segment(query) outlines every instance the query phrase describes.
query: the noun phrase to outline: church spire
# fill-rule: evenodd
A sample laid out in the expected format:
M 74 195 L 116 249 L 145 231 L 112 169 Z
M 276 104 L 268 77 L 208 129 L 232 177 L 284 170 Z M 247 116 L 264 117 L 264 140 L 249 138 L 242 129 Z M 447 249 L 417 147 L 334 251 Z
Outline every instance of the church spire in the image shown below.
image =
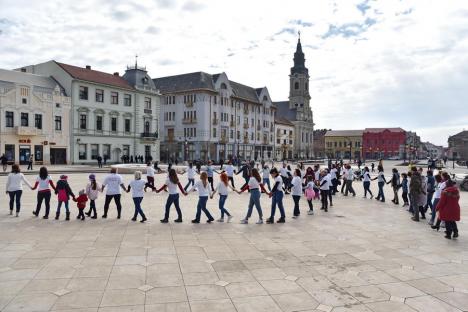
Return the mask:
M 302 50 L 301 40 L 300 35 L 300 30 L 298 33 L 298 40 L 297 44 L 296 51 L 294 54 L 294 65 L 291 69 L 291 74 L 297 74 L 295 73 L 304 74 L 308 74 L 308 70 L 305 66 L 305 56 Z

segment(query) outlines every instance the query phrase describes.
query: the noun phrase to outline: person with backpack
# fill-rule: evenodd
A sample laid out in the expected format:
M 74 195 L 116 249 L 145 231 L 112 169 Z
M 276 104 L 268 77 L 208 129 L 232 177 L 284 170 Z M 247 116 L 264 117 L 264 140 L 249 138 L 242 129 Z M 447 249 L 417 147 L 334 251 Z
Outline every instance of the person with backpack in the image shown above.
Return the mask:
M 66 221 L 70 221 L 70 214 L 69 205 L 70 195 L 75 201 L 75 196 L 68 183 L 68 177 L 65 175 L 61 175 L 59 180 L 56 185 L 55 194 L 56 194 L 58 199 L 58 203 L 56 213 L 55 220 L 59 220 L 60 216 L 60 212 L 62 204 L 65 206 L 66 214 Z
M 42 203 L 44 200 L 45 204 L 45 213 L 42 219 L 48 219 L 49 211 L 50 211 L 51 187 L 55 192 L 55 186 L 51 178 L 48 173 L 47 167 L 41 167 L 39 171 L 39 175 L 36 179 L 36 181 L 31 190 L 38 190 L 37 197 L 37 203 L 36 208 L 33 212 L 33 215 L 38 216 L 41 209 Z

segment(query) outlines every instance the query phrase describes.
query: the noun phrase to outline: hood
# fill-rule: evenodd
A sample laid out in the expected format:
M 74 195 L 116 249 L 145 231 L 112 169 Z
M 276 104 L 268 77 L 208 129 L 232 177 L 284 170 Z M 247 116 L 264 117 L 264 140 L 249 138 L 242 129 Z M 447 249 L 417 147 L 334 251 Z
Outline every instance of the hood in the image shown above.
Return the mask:
M 457 187 L 455 186 L 451 186 L 446 188 L 442 191 L 448 196 L 451 197 L 459 197 L 459 191 Z

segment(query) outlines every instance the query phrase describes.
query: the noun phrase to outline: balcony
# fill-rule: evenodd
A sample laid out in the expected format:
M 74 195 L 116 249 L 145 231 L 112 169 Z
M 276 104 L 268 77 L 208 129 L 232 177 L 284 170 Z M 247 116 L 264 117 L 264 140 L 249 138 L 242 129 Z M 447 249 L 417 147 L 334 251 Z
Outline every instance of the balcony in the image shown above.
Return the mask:
M 243 126 L 244 129 L 249 129 L 249 124 L 248 123 L 244 123 Z
M 212 125 L 218 125 L 219 121 L 217 118 L 213 118 L 212 121 Z
M 197 122 L 197 119 L 195 118 L 185 118 L 187 119 L 183 119 L 182 122 L 184 124 L 193 124 Z
M 38 129 L 34 127 L 18 126 L 16 128 L 16 134 L 20 136 L 34 136 L 38 135 Z
M 153 141 L 158 139 L 158 132 L 150 133 L 146 133 L 147 132 L 143 133 L 140 133 L 140 138 L 146 140 L 153 140 Z
M 144 113 L 146 114 L 150 114 L 151 115 L 152 114 L 152 110 L 150 109 L 144 109 Z

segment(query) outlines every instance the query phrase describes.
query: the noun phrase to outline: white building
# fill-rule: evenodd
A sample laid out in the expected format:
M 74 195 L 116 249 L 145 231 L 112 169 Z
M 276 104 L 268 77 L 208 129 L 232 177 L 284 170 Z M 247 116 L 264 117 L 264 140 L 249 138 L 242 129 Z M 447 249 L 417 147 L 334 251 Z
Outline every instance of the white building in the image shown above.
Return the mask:
M 121 76 L 117 73 L 111 74 L 91 69 L 91 66 L 79 67 L 65 64 L 54 61 L 50 61 L 45 63 L 28 66 L 21 69 L 30 72 L 50 76 L 60 83 L 70 97 L 72 103 L 70 130 L 71 135 L 70 146 L 73 163 L 87 163 L 94 162 L 99 155 L 110 162 L 120 162 L 124 156 L 137 156 L 151 157 L 155 160 L 159 160 L 159 143 L 158 136 L 160 100 L 160 96 L 146 70 L 137 66 L 127 68 L 125 75 Z
M 423 142 L 422 144 L 425 146 L 427 157 L 434 159 L 441 159 L 444 155 L 444 148 L 443 146 L 439 146 L 429 142 Z
M 294 148 L 295 128 L 294 124 L 287 119 L 279 116 L 277 116 L 275 120 L 275 156 L 276 160 L 293 159 Z
M 224 160 L 236 157 L 243 159 L 269 159 L 273 157 L 274 128 L 275 109 L 272 104 L 270 96 L 266 87 L 257 89 L 229 80 L 225 73 L 212 75 L 202 72 L 191 73 L 154 79 L 155 85 L 166 98 L 161 107 L 161 122 L 160 126 L 161 140 L 161 155 L 163 160 L 192 160 L 197 159 L 206 160 Z
M 0 155 L 5 155 L 10 163 L 18 163 L 23 164 L 27 163 L 32 153 L 35 164 L 68 164 L 70 152 L 70 140 L 68 127 L 70 110 L 70 98 L 66 96 L 61 86 L 53 78 L 20 72 L 0 69 Z
M 295 127 L 294 146 L 294 152 L 293 157 L 296 159 L 308 159 L 314 157 L 313 140 L 313 131 L 314 125 L 313 120 L 313 116 L 310 104 L 309 83 L 309 76 L 307 67 L 305 67 L 305 57 L 303 52 L 301 43 L 299 38 L 294 56 L 294 65 L 291 69 L 290 74 L 290 87 L 289 100 L 272 103 L 276 106 L 278 116 L 284 117 L 293 123 Z

